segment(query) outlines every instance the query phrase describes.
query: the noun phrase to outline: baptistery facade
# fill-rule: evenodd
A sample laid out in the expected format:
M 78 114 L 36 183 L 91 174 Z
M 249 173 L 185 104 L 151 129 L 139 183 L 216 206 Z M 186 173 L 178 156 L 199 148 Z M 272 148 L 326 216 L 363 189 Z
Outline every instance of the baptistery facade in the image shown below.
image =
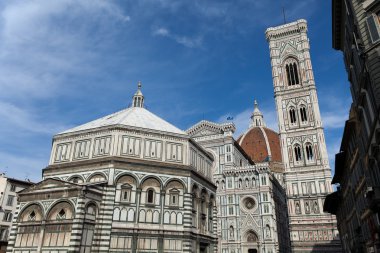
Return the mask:
M 190 138 L 188 134 L 158 117 L 144 108 L 144 98 L 139 87 L 133 99 L 132 107 L 58 134 L 54 136 L 49 166 L 43 170 L 43 181 L 19 193 L 19 211 L 10 236 L 8 252 L 173 252 L 217 252 L 215 195 L 216 188 L 212 181 L 213 156 Z

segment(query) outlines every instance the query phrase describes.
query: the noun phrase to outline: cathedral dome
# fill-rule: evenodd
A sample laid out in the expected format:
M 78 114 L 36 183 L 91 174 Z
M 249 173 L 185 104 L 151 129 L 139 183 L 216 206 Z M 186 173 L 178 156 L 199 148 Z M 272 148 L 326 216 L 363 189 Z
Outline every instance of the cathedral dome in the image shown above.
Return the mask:
M 280 139 L 278 133 L 273 130 L 266 127 L 263 116 L 259 109 L 256 100 L 255 102 L 254 112 L 251 117 L 252 120 L 249 129 L 239 137 L 237 141 L 243 149 L 250 157 L 253 161 L 257 163 L 262 162 L 282 162 Z
M 251 127 L 243 134 L 237 140 L 239 144 L 243 149 L 250 157 L 254 162 L 264 162 L 269 161 L 278 162 L 282 162 L 281 153 L 280 141 L 278 133 L 266 127 L 258 126 Z

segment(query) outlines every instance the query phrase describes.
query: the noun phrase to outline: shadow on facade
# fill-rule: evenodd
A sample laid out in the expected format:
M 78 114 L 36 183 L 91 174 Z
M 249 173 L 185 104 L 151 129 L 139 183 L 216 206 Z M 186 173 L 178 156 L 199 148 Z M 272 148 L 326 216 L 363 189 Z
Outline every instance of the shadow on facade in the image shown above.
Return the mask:
M 340 244 L 340 240 L 333 240 L 328 243 L 327 242 L 318 244 L 318 243 L 314 245 L 314 246 L 311 252 L 314 253 L 323 253 L 336 252 L 337 246 L 338 248 Z M 354 253 L 360 253 L 363 251 L 354 251 L 356 252 L 351 252 Z
M 277 219 L 276 220 L 279 249 L 279 252 L 290 252 L 291 248 L 290 243 L 289 222 L 289 218 L 287 210 L 287 203 L 286 199 L 285 202 L 278 200 L 273 202 L 275 203 L 275 209 Z M 277 180 L 276 180 L 272 183 L 278 184 L 278 187 L 273 187 L 274 190 L 282 191 L 279 195 L 278 193 L 272 195 L 277 196 L 282 196 L 286 195 L 285 189 L 281 186 Z

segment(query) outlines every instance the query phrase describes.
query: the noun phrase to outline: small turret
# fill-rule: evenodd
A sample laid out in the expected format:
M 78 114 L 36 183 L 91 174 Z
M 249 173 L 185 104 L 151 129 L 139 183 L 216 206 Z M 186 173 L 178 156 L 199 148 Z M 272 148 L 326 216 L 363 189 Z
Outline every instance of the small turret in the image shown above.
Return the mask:
M 136 92 L 133 97 L 132 103 L 132 107 L 139 107 L 143 108 L 144 106 L 144 97 L 141 91 L 141 81 L 139 81 L 138 84 L 138 88 Z

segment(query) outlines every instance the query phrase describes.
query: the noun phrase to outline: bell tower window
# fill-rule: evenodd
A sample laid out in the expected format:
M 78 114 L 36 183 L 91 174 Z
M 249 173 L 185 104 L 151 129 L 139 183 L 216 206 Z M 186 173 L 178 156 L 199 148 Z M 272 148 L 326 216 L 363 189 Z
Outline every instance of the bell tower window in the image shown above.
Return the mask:
M 287 79 L 288 83 L 288 86 L 291 86 L 300 84 L 300 81 L 298 72 L 297 61 L 296 63 L 294 59 L 292 59 L 288 61 L 285 66 Z
M 290 119 L 290 123 L 294 124 L 295 123 L 297 122 L 296 113 L 295 109 L 293 108 L 292 107 L 289 111 Z
M 300 108 L 300 112 L 301 120 L 302 122 L 306 122 L 307 120 L 307 112 L 305 107 L 304 106 Z
M 302 157 L 301 149 L 299 145 L 297 145 L 294 147 L 295 159 L 297 161 L 301 161 Z
M 313 155 L 313 151 L 312 146 L 309 142 L 306 146 L 306 156 L 308 161 L 309 159 L 309 161 L 313 160 L 314 156 Z

